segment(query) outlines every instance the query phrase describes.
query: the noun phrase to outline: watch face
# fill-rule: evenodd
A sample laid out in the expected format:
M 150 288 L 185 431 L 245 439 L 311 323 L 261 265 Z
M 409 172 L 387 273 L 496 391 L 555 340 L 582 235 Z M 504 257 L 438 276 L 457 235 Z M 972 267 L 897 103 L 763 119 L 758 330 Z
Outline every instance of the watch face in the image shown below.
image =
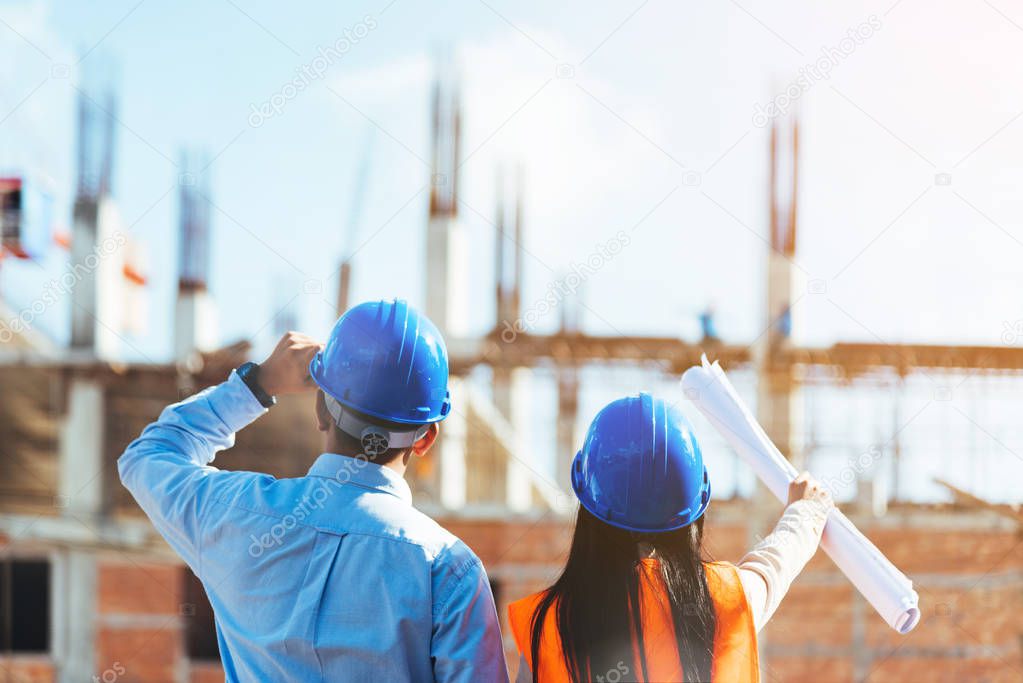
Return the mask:
M 267 408 L 273 406 L 276 402 L 275 398 L 269 395 L 258 383 L 258 372 L 259 368 L 258 364 L 250 361 L 237 368 L 236 372 L 260 403 L 262 405 Z
M 242 366 L 244 371 L 243 376 L 247 382 L 262 391 L 262 387 L 258 385 L 259 373 L 259 365 L 253 362 L 248 362 Z

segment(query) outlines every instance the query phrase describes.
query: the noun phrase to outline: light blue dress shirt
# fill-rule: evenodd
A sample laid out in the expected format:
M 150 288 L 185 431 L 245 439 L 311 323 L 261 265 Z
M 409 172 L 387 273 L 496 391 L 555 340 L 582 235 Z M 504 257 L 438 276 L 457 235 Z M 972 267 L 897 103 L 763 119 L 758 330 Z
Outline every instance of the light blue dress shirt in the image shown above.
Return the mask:
M 130 444 L 118 463 L 121 479 L 165 539 L 201 579 L 215 612 L 219 644 L 227 681 L 508 681 L 499 624 L 487 576 L 477 556 L 463 543 L 412 506 L 409 485 L 397 472 L 361 459 L 330 453 L 321 454 L 305 477 L 279 480 L 267 474 L 223 471 L 209 465 L 217 452 L 234 445 L 234 434 L 266 411 L 234 372 L 229 380 L 169 407 Z

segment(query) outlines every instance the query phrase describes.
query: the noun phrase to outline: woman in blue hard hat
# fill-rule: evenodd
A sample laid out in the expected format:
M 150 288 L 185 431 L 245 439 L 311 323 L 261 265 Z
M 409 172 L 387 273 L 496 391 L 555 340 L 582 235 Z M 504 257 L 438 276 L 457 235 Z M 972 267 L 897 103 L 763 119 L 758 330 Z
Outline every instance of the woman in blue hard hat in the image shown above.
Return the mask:
M 734 683 L 759 680 L 756 633 L 772 615 L 792 581 L 815 552 L 832 502 L 820 484 L 804 473 L 790 485 L 789 504 L 773 532 L 735 564 L 708 561 L 702 547 L 704 514 L 710 502 L 710 480 L 693 430 L 681 412 L 663 400 L 642 394 L 613 401 L 596 416 L 572 465 L 571 480 L 580 505 L 572 544 L 565 569 L 553 586 L 509 605 L 509 620 L 520 655 L 518 681 L 551 682 L 604 681 L 716 681 Z

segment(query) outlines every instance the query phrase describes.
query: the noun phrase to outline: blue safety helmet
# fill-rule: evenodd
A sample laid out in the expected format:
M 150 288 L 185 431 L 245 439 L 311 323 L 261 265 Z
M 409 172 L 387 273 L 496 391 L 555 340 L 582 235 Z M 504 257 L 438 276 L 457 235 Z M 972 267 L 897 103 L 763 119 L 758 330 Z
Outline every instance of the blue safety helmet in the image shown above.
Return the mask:
M 614 526 L 635 532 L 666 532 L 687 526 L 701 517 L 709 505 L 711 489 L 701 452 L 690 424 L 681 412 L 663 400 L 643 393 L 614 401 L 601 410 L 590 425 L 583 447 L 573 459 L 571 474 L 572 486 L 582 506 L 599 519 Z
M 324 348 L 311 361 L 309 371 L 312 378 L 323 391 L 343 406 L 371 418 L 404 425 L 419 426 L 437 422 L 445 418 L 451 407 L 448 389 L 448 356 L 441 334 L 432 322 L 401 299 L 362 303 L 348 310 L 336 323 Z

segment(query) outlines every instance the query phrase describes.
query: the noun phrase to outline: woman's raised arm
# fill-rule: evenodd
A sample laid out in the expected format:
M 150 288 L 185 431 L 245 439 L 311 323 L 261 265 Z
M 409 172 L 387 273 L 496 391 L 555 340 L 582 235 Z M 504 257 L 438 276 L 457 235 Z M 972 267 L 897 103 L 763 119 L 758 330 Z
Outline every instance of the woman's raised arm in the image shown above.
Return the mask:
M 738 563 L 740 578 L 758 631 L 769 621 L 795 578 L 816 552 L 829 512 L 833 506 L 831 496 L 819 483 L 804 471 L 789 486 L 788 504 L 771 534 L 757 543 Z

